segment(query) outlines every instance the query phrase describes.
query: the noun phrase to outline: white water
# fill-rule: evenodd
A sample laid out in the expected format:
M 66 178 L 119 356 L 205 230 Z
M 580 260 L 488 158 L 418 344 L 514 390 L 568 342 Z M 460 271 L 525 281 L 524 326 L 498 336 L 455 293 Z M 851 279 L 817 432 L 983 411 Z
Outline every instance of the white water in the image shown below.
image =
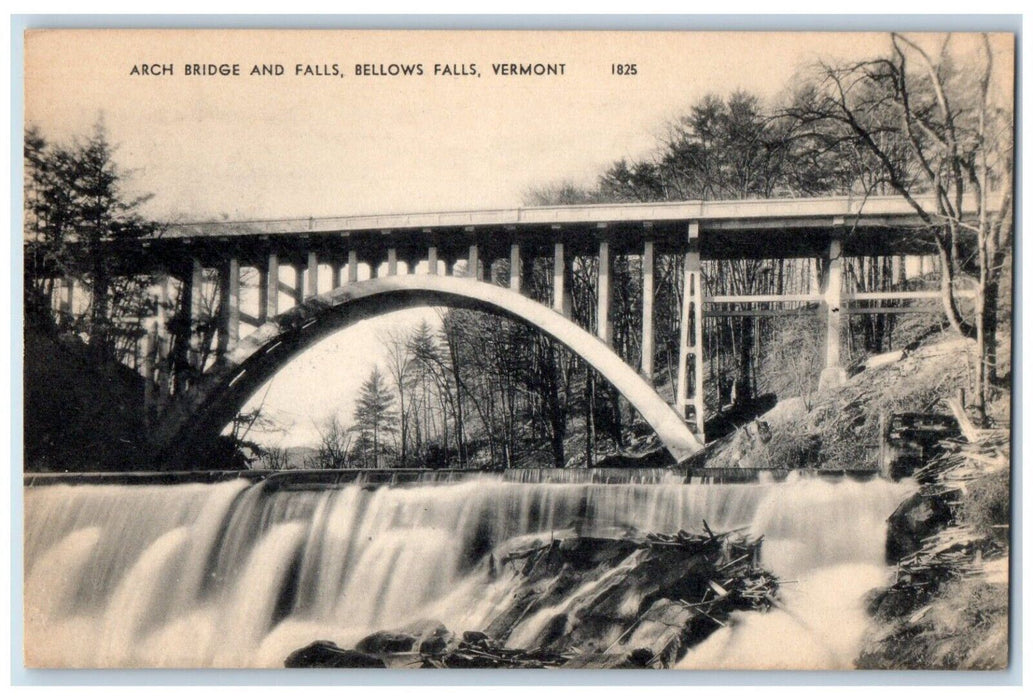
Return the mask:
M 47 486 L 26 489 L 25 596 L 26 663 L 31 666 L 116 667 L 280 667 L 289 652 L 319 638 L 349 646 L 368 633 L 422 619 L 437 619 L 453 630 L 482 629 L 508 598 L 512 574 L 488 576 L 488 557 L 536 534 L 548 535 L 570 528 L 634 527 L 642 531 L 700 530 L 704 518 L 715 531 L 747 526 L 755 534 L 764 534 L 763 563 L 781 577 L 800 581 L 784 586 L 785 610 L 737 616 L 735 625 L 719 631 L 686 657 L 684 667 L 848 667 L 864 627 L 859 597 L 886 577 L 882 556 L 886 518 L 908 491 L 907 485 L 799 478 L 780 483 L 730 485 L 513 483 L 483 478 L 458 483 L 366 490 L 354 485 L 337 490 L 274 490 L 240 481 L 211 485 L 153 486 Z M 529 619 L 512 632 L 510 644 L 532 637 L 536 621 Z

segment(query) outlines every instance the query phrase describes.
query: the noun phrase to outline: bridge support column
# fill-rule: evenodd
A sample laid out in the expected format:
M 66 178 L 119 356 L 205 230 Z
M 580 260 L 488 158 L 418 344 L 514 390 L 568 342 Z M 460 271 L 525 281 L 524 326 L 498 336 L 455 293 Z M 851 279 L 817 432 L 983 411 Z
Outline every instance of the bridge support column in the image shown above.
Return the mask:
M 469 246 L 467 262 L 467 267 L 466 276 L 479 280 L 483 279 L 480 269 L 479 252 L 478 246 L 475 243 Z
M 820 377 L 819 388 L 835 387 L 846 381 L 846 373 L 840 362 L 842 315 L 841 308 L 843 279 L 842 268 L 843 263 L 841 241 L 834 237 L 829 244 L 824 266 L 823 287 L 824 302 L 826 317 L 826 351 L 825 366 Z
M 438 271 L 438 265 L 437 246 L 428 246 L 428 253 L 427 261 L 428 265 L 428 274 L 433 275 L 437 275 Z
M 610 323 L 609 316 L 611 289 L 611 261 L 609 240 L 600 240 L 598 258 L 598 283 L 597 306 L 597 335 L 604 342 L 609 345 L 612 337 L 612 327 Z
M 155 359 L 156 365 L 155 378 L 160 398 L 164 398 L 168 391 L 166 371 L 167 367 L 166 360 L 171 349 L 169 345 L 169 312 L 170 308 L 169 275 L 163 270 L 160 275 L 159 290 L 159 300 L 155 325 Z
M 315 297 L 319 294 L 318 283 L 318 255 L 314 252 L 309 252 L 307 257 L 306 280 L 304 299 Z
M 556 242 L 554 246 L 553 269 L 553 291 L 552 306 L 554 310 L 560 313 L 564 313 L 564 299 L 567 292 L 565 284 L 565 266 L 566 264 L 564 246 L 563 242 Z
M 520 245 L 517 243 L 512 243 L 510 250 L 510 259 L 509 286 L 511 290 L 520 293 L 522 285 L 521 280 L 522 266 Z
M 641 263 L 642 267 L 642 335 L 640 369 L 644 377 L 652 381 L 653 375 L 654 343 L 654 314 L 653 310 L 654 294 L 654 241 L 647 239 L 644 243 Z
M 256 318 L 259 325 L 264 324 L 268 319 L 269 275 L 268 267 L 264 265 L 258 265 L 257 269 L 259 277 L 257 289 L 258 296 L 257 311 Z
M 58 309 L 59 311 L 59 319 L 61 323 L 69 323 L 73 314 L 74 292 L 75 286 L 74 279 L 70 277 L 63 277 L 61 283 L 61 289 L 59 293 Z
M 204 369 L 200 366 L 202 356 L 201 339 L 198 330 L 201 319 L 203 300 L 203 268 L 201 263 L 198 259 L 194 258 L 191 263 L 189 278 L 189 288 L 183 292 L 189 292 L 190 297 L 189 308 L 189 331 L 190 335 L 189 348 L 189 364 L 196 369 Z
M 705 412 L 703 374 L 703 303 L 698 222 L 689 223 L 688 238 L 688 250 L 685 255 L 683 300 L 681 318 L 678 378 L 676 393 L 676 410 L 688 422 L 701 441 L 705 441 Z
M 219 283 L 220 295 L 217 348 L 220 355 L 234 350 L 239 340 L 240 311 L 239 307 L 240 293 L 240 275 L 239 262 L 237 258 L 231 257 L 221 266 Z
M 349 250 L 348 255 L 347 271 L 346 282 L 351 283 L 358 281 L 358 260 L 357 251 L 353 250 Z
M 342 281 L 342 269 L 338 261 L 334 260 L 331 264 L 331 289 L 336 290 L 342 286 L 341 279 Z
M 394 247 L 388 249 L 387 254 L 387 262 L 388 266 L 387 273 L 388 276 L 397 276 L 397 251 Z
M 146 426 L 150 426 L 155 413 L 156 397 L 159 393 L 157 383 L 160 379 L 155 377 L 155 368 L 160 358 L 160 349 L 159 323 L 156 319 L 152 325 L 150 330 L 144 337 L 144 349 L 142 373 L 144 378 L 144 420 Z
M 276 317 L 279 312 L 279 262 L 277 253 L 271 253 L 268 258 L 267 271 L 265 278 L 266 286 L 266 295 L 265 316 L 264 320 L 269 320 Z
M 454 266 L 455 260 L 452 258 L 447 258 L 444 260 L 445 266 L 445 276 L 453 276 L 454 272 Z
M 233 351 L 241 337 L 241 265 L 236 257 L 231 257 L 223 263 L 219 271 L 219 326 L 218 349 L 220 355 Z

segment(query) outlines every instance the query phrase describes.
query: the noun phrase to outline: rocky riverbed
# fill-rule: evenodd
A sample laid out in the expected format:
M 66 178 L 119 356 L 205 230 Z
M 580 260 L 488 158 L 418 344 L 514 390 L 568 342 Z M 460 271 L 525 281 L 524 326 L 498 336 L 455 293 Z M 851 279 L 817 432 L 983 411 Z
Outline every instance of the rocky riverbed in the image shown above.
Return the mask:
M 451 630 L 435 620 L 423 620 L 393 629 L 376 631 L 346 650 L 329 640 L 318 640 L 288 655 L 286 667 L 535 668 L 666 668 L 676 663 L 688 649 L 725 625 L 734 611 L 763 610 L 777 604 L 778 580 L 759 566 L 760 541 L 737 532 L 715 534 L 705 525 L 700 534 L 573 533 L 548 540 L 532 539 L 514 543 L 509 550 L 490 554 L 483 563 L 496 577 L 511 576 L 507 601 L 483 630 Z

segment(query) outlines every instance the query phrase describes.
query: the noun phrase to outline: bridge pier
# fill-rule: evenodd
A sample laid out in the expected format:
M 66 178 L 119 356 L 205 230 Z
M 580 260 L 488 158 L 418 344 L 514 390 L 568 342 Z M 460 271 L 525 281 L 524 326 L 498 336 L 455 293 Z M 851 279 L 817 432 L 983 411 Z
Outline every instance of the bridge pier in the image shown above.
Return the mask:
M 319 294 L 318 271 L 318 257 L 316 252 L 310 251 L 307 256 L 306 279 L 304 299 L 313 298 Z
M 429 246 L 427 256 L 428 274 L 433 275 L 438 275 L 438 255 L 436 246 Z
M 268 258 L 267 264 L 266 283 L 266 299 L 265 320 L 269 320 L 276 317 L 279 312 L 279 261 L 277 253 L 271 253 Z
M 387 250 L 387 263 L 388 267 L 387 272 L 388 276 L 397 276 L 397 262 L 398 260 L 396 248 L 392 247 Z
M 604 238 L 599 242 L 598 257 L 597 306 L 597 335 L 607 345 L 611 344 L 612 332 L 612 326 L 609 319 L 611 288 L 611 268 L 610 245 L 608 240 Z
M 470 244 L 468 252 L 466 275 L 475 279 L 482 280 L 483 276 L 480 269 L 479 250 L 477 244 Z
M 683 304 L 681 313 L 679 362 L 676 395 L 676 410 L 691 426 L 701 442 L 705 442 L 705 410 L 703 374 L 703 304 L 698 222 L 691 222 L 688 226 L 688 248 L 684 258 Z
M 61 278 L 58 302 L 59 321 L 63 324 L 69 323 L 72 319 L 74 306 L 74 296 L 75 284 L 74 279 L 68 276 Z
M 560 313 L 566 315 L 564 308 L 564 301 L 566 292 L 565 279 L 565 270 L 566 264 L 564 246 L 563 242 L 557 241 L 554 246 L 552 285 L 552 309 Z
M 185 298 L 189 298 L 188 314 L 189 322 L 189 362 L 191 367 L 200 370 L 204 370 L 201 366 L 202 349 L 199 331 L 203 302 L 203 268 L 199 259 L 192 257 L 189 275 L 189 281 L 183 293 Z
M 240 312 L 239 304 L 240 298 L 240 275 L 239 262 L 236 257 L 230 257 L 222 265 L 219 275 L 219 284 L 220 294 L 217 347 L 220 355 L 234 350 L 239 340 Z
M 349 283 L 355 283 L 358 279 L 358 260 L 357 251 L 353 249 L 348 251 L 348 256 L 346 282 Z
M 520 293 L 522 286 L 521 273 L 522 273 L 521 248 L 519 243 L 512 243 L 510 249 L 509 286 L 511 290 Z
M 834 237 L 829 242 L 823 266 L 823 292 L 826 321 L 825 365 L 819 380 L 819 388 L 836 387 L 846 380 L 846 370 L 840 365 L 842 320 L 843 316 L 842 299 L 843 278 L 842 269 L 843 264 L 841 239 Z
M 643 241 L 643 252 L 641 260 L 642 272 L 642 331 L 640 369 L 643 376 L 651 381 L 653 377 L 654 339 L 654 314 L 653 310 L 654 296 L 654 241 L 648 238 Z

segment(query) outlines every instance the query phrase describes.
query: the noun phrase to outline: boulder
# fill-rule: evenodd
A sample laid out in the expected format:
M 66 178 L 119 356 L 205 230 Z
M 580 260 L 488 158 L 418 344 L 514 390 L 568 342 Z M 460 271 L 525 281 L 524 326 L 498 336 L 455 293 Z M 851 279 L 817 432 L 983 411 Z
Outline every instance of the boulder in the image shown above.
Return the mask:
M 410 652 L 414 650 L 418 640 L 417 636 L 406 632 L 390 631 L 383 630 L 373 633 L 362 639 L 356 644 L 356 651 L 368 654 L 386 654 Z
M 913 495 L 901 503 L 889 518 L 886 547 L 886 554 L 888 563 L 894 563 L 921 549 L 923 539 L 937 532 L 950 523 L 952 519 L 951 509 L 943 496 L 919 492 Z
M 464 631 L 462 635 L 462 641 L 467 644 L 472 645 L 491 645 L 494 641 L 485 633 L 480 631 L 473 630 L 469 631 Z
M 293 652 L 286 658 L 284 664 L 286 668 L 386 668 L 386 664 L 379 658 L 359 651 L 342 649 L 332 642 L 324 640 L 319 640 Z

